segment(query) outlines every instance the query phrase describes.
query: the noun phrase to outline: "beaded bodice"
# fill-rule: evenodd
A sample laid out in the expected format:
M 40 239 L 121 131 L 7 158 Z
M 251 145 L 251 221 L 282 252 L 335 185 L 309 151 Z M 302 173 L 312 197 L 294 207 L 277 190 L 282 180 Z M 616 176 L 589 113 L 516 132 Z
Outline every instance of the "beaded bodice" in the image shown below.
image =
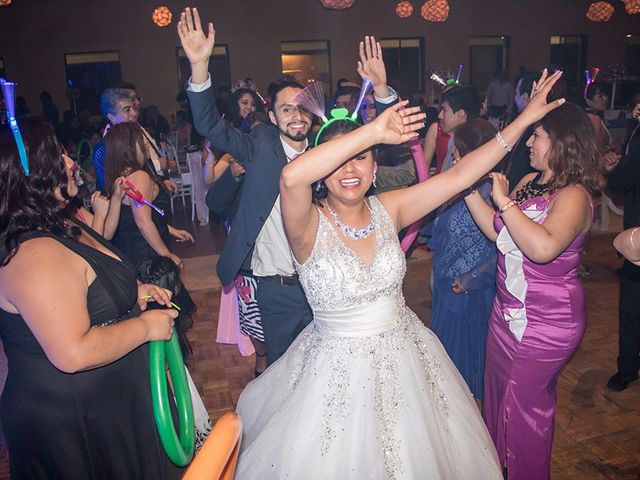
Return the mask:
M 369 197 L 375 228 L 375 254 L 369 266 L 351 249 L 344 243 L 323 213 L 319 213 L 319 222 L 316 239 L 311 255 L 303 265 L 295 263 L 300 276 L 300 280 L 311 308 L 315 311 L 328 311 L 348 308 L 371 303 L 383 297 L 397 297 L 402 295 L 402 283 L 406 269 L 405 257 L 400 247 L 394 225 L 383 206 L 375 196 Z
M 407 370 L 401 366 L 405 355 L 418 357 L 421 369 L 420 378 L 424 378 L 432 399 L 443 417 L 448 417 L 448 402 L 442 387 L 444 379 L 439 358 L 432 352 L 434 338 L 405 304 L 402 292 L 402 284 L 406 269 L 405 257 L 400 247 L 393 222 L 376 197 L 369 197 L 375 229 L 375 247 L 373 261 L 368 265 L 344 243 L 325 215 L 320 211 L 318 229 L 312 253 L 304 264 L 296 264 L 307 299 L 314 313 L 313 325 L 304 330 L 298 338 L 289 380 L 291 392 L 303 387 L 304 382 L 326 377 L 326 387 L 313 386 L 314 394 L 322 394 L 320 453 L 325 456 L 342 432 L 342 428 L 353 411 L 367 404 L 373 407 L 376 419 L 375 426 L 383 451 L 385 479 L 403 478 L 404 460 L 401 454 L 401 440 L 395 432 L 407 402 L 404 391 L 396 381 Z

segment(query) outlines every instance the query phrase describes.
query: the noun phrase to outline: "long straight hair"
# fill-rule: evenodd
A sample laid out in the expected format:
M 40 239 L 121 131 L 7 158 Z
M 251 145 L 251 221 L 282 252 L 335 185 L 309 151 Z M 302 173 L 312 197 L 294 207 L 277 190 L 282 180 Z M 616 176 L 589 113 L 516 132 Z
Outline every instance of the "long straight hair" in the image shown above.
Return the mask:
M 137 123 L 125 122 L 111 127 L 104 138 L 105 146 L 105 183 L 107 192 L 111 194 L 115 180 L 119 177 L 128 175 L 138 170 L 142 170 L 146 171 L 145 164 L 147 161 L 147 150 L 141 128 Z M 156 181 L 155 176 L 151 176 L 153 180 Z

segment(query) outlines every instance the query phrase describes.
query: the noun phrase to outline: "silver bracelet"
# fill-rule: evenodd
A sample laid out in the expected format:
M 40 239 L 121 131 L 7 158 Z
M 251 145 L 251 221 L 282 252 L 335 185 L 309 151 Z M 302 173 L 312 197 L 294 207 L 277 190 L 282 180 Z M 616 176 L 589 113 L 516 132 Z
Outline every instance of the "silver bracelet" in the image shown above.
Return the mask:
M 498 131 L 495 136 L 495 137 L 506 152 L 511 152 L 512 148 L 503 138 L 500 131 Z

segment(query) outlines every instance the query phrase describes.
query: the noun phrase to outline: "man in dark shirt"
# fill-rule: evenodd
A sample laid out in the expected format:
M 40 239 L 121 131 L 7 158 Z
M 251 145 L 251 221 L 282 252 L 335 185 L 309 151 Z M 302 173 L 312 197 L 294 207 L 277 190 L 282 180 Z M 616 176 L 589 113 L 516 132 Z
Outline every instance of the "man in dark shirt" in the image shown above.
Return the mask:
M 620 275 L 619 334 L 618 371 L 609 380 L 607 386 L 610 390 L 619 391 L 626 389 L 630 382 L 637 380 L 640 367 L 640 301 L 640 268 L 625 259 Z M 640 226 L 640 122 L 635 128 L 627 144 L 623 157 L 618 165 L 607 176 L 609 189 L 616 191 L 624 192 L 624 210 L 623 223 L 624 229 Z M 634 107 L 634 116 L 640 120 L 640 103 Z

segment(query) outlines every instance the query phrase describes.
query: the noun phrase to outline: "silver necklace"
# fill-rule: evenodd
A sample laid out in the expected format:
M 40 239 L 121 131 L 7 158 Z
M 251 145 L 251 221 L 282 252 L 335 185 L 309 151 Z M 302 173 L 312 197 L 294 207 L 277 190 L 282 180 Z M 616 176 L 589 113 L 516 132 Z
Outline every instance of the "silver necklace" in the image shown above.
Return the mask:
M 371 215 L 371 220 L 369 224 L 359 230 L 343 223 L 339 218 L 336 212 L 329 206 L 328 201 L 326 204 L 330 214 L 333 216 L 335 225 L 339 228 L 343 235 L 354 240 L 359 240 L 367 238 L 373 233 L 375 226 L 374 215 L 369 205 L 365 200 L 365 203 Z

